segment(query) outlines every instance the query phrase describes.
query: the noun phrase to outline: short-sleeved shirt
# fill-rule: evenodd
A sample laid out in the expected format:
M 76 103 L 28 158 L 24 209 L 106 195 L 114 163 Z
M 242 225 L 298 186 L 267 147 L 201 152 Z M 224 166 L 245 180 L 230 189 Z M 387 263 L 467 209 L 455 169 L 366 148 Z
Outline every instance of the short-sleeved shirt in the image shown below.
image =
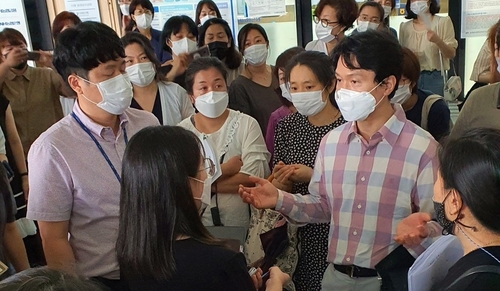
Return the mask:
M 271 113 L 277 109 L 282 105 L 275 91 L 275 89 L 279 87 L 279 83 L 275 75 L 273 73 L 271 85 L 267 87 L 261 85 L 241 75 L 233 81 L 229 89 L 229 103 L 228 107 L 234 110 L 240 111 L 249 115 L 256 119 L 260 127 L 263 136 L 266 134 L 267 126 Z
M 229 114 L 225 122 L 220 129 L 213 133 L 207 134 L 198 131 L 190 118 L 185 119 L 178 125 L 184 128 L 191 131 L 197 135 L 200 140 L 206 138 L 210 144 L 214 147 L 213 150 L 218 160 L 213 162 L 227 162 L 230 158 L 240 155 L 243 163 L 239 173 L 260 177 L 265 179 L 269 173 L 268 163 L 270 156 L 268 152 L 261 132 L 255 119 L 245 114 L 233 110 L 229 110 Z M 217 198 L 220 213 L 221 221 L 224 226 L 243 226 L 247 227 L 249 224 L 249 210 L 248 205 L 243 202 L 238 194 L 227 194 L 213 195 L 211 205 L 215 206 Z M 210 211 L 205 211 L 202 217 L 203 225 L 213 226 L 213 221 Z
M 480 50 L 474 63 L 473 69 L 470 78 L 470 80 L 477 82 L 479 81 L 479 76 L 482 74 L 490 71 L 490 67 L 492 55 L 488 40 L 486 40 Z
M 408 48 L 414 52 L 418 58 L 420 65 L 421 71 L 428 70 L 426 71 L 441 70 L 441 64 L 438 46 L 427 39 L 427 30 L 416 31 L 413 24 L 413 20 L 411 20 L 400 24 L 399 39 L 401 45 Z M 457 40 L 455 38 L 455 33 L 452 21 L 449 16 L 443 17 L 434 15 L 431 25 L 432 30 L 436 32 L 443 42 L 455 49 L 457 48 L 458 44 Z M 450 70 L 449 60 L 443 56 L 443 60 L 444 70 Z
M 471 129 L 484 127 L 489 128 L 500 129 L 500 109 L 496 108 L 499 101 L 500 87 L 500 82 L 492 84 L 477 89 L 472 92 L 460 113 L 450 134 L 450 138 L 454 139 L 459 138 L 462 134 Z
M 26 155 L 31 145 L 38 136 L 63 117 L 62 107 L 60 101 L 61 90 L 62 86 L 59 75 L 51 69 L 45 68 L 33 68 L 28 66 L 24 74 L 17 76 L 13 73 L 9 72 L 3 85 L 2 92 L 10 102 L 18 132 Z
M 450 111 L 445 101 L 441 99 L 434 102 L 432 105 L 428 114 L 427 123 L 427 131 L 438 141 L 443 137 L 449 134 L 450 128 Z M 420 126 L 421 126 L 422 122 L 422 111 L 424 103 L 427 97 L 434 94 L 432 92 L 419 89 L 417 91 L 417 103 L 409 110 L 405 112 L 407 119 L 411 121 Z
M 151 28 L 151 38 L 150 42 L 152 46 L 157 57 L 161 64 L 171 59 L 172 59 L 172 55 L 163 49 L 163 45 L 161 42 L 161 34 L 162 32 L 155 29 Z
M 120 183 L 102 154 L 92 139 L 70 114 L 51 127 L 34 142 L 28 156 L 30 192 L 27 217 L 34 220 L 50 222 L 69 221 L 69 241 L 75 257 L 77 274 L 85 277 L 104 277 L 110 279 L 119 279 L 119 270 L 115 249 L 118 227 L 120 188 Z M 128 139 L 144 127 L 159 125 L 157 118 L 149 112 L 129 108 L 120 117 L 120 129 L 116 136 L 111 128 L 102 126 L 92 121 L 80 108 L 76 101 L 73 111 L 76 115 L 98 141 L 116 170 L 120 175 L 125 147 L 124 128 Z

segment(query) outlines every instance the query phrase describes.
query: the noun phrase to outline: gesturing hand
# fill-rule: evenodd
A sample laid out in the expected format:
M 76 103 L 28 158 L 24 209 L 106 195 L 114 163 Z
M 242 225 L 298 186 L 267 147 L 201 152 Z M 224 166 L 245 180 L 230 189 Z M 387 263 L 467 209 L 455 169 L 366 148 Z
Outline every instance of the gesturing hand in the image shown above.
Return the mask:
M 426 238 L 429 234 L 426 226 L 427 222 L 431 220 L 430 214 L 422 212 L 418 212 L 412 214 L 405 218 L 397 225 L 396 232 L 394 239 L 397 243 L 412 247 L 420 244 L 424 238 Z
M 278 197 L 278 191 L 276 187 L 271 183 L 267 180 L 256 177 L 250 176 L 249 178 L 250 182 L 257 184 L 255 187 L 245 187 L 242 185 L 239 186 L 238 192 L 245 203 L 252 204 L 255 208 L 259 209 L 263 209 L 274 208 L 276 205 Z

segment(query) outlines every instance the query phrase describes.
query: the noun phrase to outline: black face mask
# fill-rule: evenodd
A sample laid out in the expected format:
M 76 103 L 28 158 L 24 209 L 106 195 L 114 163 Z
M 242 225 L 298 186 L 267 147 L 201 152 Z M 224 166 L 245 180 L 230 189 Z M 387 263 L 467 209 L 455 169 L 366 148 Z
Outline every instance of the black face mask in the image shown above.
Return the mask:
M 229 49 L 228 47 L 228 43 L 227 42 L 215 41 L 216 42 L 209 43 L 208 46 L 210 53 L 212 57 L 216 57 L 220 60 L 224 59 L 226 56 Z
M 440 203 L 433 201 L 435 213 L 436 213 L 437 221 L 442 227 L 443 229 L 441 234 L 446 235 L 453 234 L 453 230 L 455 223 L 454 221 L 451 221 L 446 218 L 445 214 L 444 201 Z
M 27 61 L 24 61 L 14 67 L 12 68 L 18 70 L 23 70 L 27 65 Z

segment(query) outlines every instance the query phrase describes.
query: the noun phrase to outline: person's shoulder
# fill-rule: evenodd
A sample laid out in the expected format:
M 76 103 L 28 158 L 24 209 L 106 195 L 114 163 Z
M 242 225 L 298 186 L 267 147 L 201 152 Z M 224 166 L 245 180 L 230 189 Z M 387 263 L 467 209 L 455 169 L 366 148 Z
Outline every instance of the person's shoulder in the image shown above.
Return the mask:
M 76 128 L 80 128 L 76 122 L 72 119 L 71 115 L 69 115 L 64 117 L 60 120 L 51 126 L 36 139 L 33 143 L 31 147 L 46 147 L 44 146 L 57 147 L 61 143 L 66 143 L 71 135 L 74 134 Z
M 303 121 L 306 117 L 302 115 L 298 112 L 293 112 L 295 113 L 291 113 L 284 117 L 278 122 L 282 124 L 282 126 L 292 126 L 297 124 Z
M 316 50 L 314 49 L 318 46 L 318 42 L 321 40 L 314 40 L 310 41 L 305 47 L 306 52 L 307 51 L 312 50 Z
M 190 116 L 186 118 L 177 124 L 177 126 L 182 127 L 186 129 L 190 130 L 194 127 L 191 121 L 192 116 Z
M 125 112 L 127 118 L 129 122 L 138 123 L 139 123 L 145 127 L 148 126 L 153 126 L 160 125 L 158 120 L 155 115 L 151 113 L 146 111 L 133 108 L 127 108 Z
M 167 94 L 171 93 L 175 95 L 175 97 L 183 97 L 180 95 L 185 95 L 186 91 L 183 87 L 178 84 L 174 82 L 162 81 L 161 81 L 157 83 L 157 84 L 160 91 L 161 98 L 168 97 L 170 98 L 170 96 L 162 96 L 163 94 L 161 93 L 167 93 Z
M 225 262 L 230 261 L 239 254 L 221 245 L 214 245 L 201 242 L 192 238 L 188 239 L 176 241 L 175 246 L 176 251 L 188 250 L 192 255 L 201 254 L 205 254 L 211 256 L 215 260 L 219 262 Z M 216 264 L 212 265 L 216 267 Z
M 255 126 L 256 126 L 260 128 L 256 119 L 253 117 L 245 113 L 235 110 L 228 108 L 229 114 L 228 119 L 229 121 L 237 119 L 237 122 L 241 125 L 247 125 L 244 127 L 251 128 Z
M 467 102 L 470 103 L 469 102 L 474 104 L 476 102 L 484 104 L 488 104 L 492 102 L 492 101 L 497 102 L 495 101 L 499 99 L 498 94 L 500 91 L 500 82 L 492 84 L 491 84 L 478 88 L 471 92 L 468 98 Z M 476 100 L 476 99 L 480 99 L 481 100 Z

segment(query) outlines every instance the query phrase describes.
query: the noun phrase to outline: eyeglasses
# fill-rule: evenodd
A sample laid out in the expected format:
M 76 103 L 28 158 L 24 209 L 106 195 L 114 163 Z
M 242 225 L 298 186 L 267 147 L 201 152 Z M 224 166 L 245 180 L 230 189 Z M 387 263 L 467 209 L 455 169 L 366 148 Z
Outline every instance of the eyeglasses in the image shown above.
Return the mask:
M 315 16 L 314 16 L 313 20 L 316 24 L 321 23 L 321 25 L 325 28 L 327 28 L 329 26 L 335 26 L 333 25 L 340 23 L 335 21 L 330 21 L 326 19 L 319 19 L 319 17 Z
M 203 160 L 204 164 L 204 168 L 199 170 L 200 171 L 206 171 L 208 175 L 213 176 L 215 173 L 215 165 L 213 161 L 209 158 L 204 158 Z
M 143 10 L 136 10 L 134 11 L 134 15 L 135 15 L 139 16 L 144 14 L 151 15 L 152 15 L 152 11 L 148 10 L 150 9 L 147 9 Z

